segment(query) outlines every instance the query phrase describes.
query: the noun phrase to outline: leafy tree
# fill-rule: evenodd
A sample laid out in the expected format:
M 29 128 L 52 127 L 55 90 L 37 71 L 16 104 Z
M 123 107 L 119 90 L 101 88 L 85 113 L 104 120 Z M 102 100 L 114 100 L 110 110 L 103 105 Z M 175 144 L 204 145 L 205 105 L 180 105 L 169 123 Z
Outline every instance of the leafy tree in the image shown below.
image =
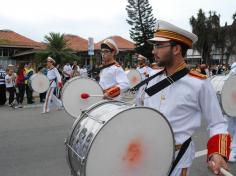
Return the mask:
M 221 39 L 220 36 L 221 31 L 220 30 L 220 15 L 217 15 L 216 12 L 209 12 L 209 17 L 206 17 L 205 13 L 204 13 L 201 8 L 198 13 L 196 19 L 193 15 L 190 19 L 190 25 L 191 23 L 193 33 L 194 33 L 198 36 L 198 40 L 194 47 L 196 49 L 201 53 L 203 60 L 204 63 L 211 64 L 211 54 L 213 47 L 217 47 Z
M 152 46 L 146 41 L 149 39 L 153 37 L 153 33 L 154 33 L 156 19 L 153 16 L 152 12 L 152 8 L 150 5 L 148 0 L 128 0 L 128 4 L 126 7 L 128 17 L 127 21 L 130 26 L 131 24 L 130 35 L 131 39 L 136 43 L 136 52 L 137 52 L 145 56 L 150 59 L 152 59 Z
M 73 53 L 71 49 L 67 48 L 67 42 L 64 37 L 64 34 L 50 32 L 48 36 L 47 34 L 45 37 L 45 44 L 46 48 L 45 49 L 40 51 L 37 53 L 37 57 L 41 60 L 46 58 L 49 56 L 50 56 L 57 61 L 56 62 L 60 64 L 60 63 L 73 60 L 78 60 L 78 56 L 74 54 Z

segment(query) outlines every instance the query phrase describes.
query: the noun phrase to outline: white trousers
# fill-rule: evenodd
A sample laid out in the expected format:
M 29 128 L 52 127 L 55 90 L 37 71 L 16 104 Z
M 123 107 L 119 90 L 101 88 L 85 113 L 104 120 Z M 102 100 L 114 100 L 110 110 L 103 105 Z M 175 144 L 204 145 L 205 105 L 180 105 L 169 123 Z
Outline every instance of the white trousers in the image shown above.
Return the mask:
M 181 176 L 182 170 L 182 168 L 178 168 L 174 169 L 174 170 L 171 175 L 172 176 Z M 188 167 L 187 172 L 187 176 L 189 176 L 189 170 L 190 170 Z
M 189 146 L 186 151 L 182 157 L 173 171 L 171 175 L 172 176 L 181 176 L 182 170 L 183 168 L 187 168 L 187 176 L 189 176 L 190 167 L 192 164 L 192 162 L 195 156 L 195 146 L 192 140 L 189 145 Z M 175 153 L 175 157 L 177 157 L 179 151 L 178 151 L 176 152 Z
M 58 108 L 62 107 L 62 103 L 61 100 L 60 100 L 53 94 L 55 87 L 50 87 L 47 92 L 45 100 L 43 107 L 43 112 L 46 113 L 44 112 L 49 112 L 50 110 L 50 106 L 54 105 Z

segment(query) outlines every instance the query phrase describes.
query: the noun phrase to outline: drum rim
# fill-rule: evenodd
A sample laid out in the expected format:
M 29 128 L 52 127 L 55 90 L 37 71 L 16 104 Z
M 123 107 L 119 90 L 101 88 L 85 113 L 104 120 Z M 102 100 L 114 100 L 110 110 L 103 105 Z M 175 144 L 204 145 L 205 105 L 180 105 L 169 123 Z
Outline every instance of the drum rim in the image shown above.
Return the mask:
M 224 91 L 226 83 L 229 82 L 230 77 L 235 76 L 236 76 L 236 75 L 229 75 L 228 79 L 226 80 L 225 81 L 224 86 L 223 84 L 222 90 L 220 95 L 221 107 L 223 114 L 225 114 L 229 117 L 234 118 L 234 116 L 230 115 L 226 112 L 224 107 L 225 107 L 223 104 L 222 99 L 225 93 L 225 91 Z
M 97 83 L 97 84 L 103 93 L 103 90 L 101 86 L 98 84 L 100 83 L 98 83 L 94 80 L 88 77 L 84 77 L 76 76 L 77 77 L 72 78 L 66 82 L 63 89 L 62 88 L 61 96 L 62 104 L 66 113 L 71 116 L 74 117 L 72 114 L 69 113 L 65 107 L 63 101 L 63 95 L 66 88 L 67 86 L 68 88 L 69 82 L 72 82 L 78 79 L 78 80 L 81 79 L 85 79 L 92 80 L 92 81 Z M 79 116 L 80 116 L 83 114 L 81 113 Z M 88 109 L 90 107 L 89 105 Z M 79 118 L 77 117 L 75 117 L 75 118 Z
M 49 89 L 50 86 L 50 81 L 49 78 L 45 75 L 43 73 L 36 73 L 34 74 L 30 77 L 30 80 L 32 82 L 33 79 L 35 79 L 36 76 L 42 76 L 47 79 L 48 85 L 49 85 L 46 91 L 43 91 L 46 92 Z M 39 92 L 39 91 L 33 90 L 34 91 L 38 93 L 43 93 L 43 92 Z M 31 84 L 31 88 L 33 89 Z M 32 84 L 32 83 L 31 83 Z
M 89 154 L 91 148 L 93 144 L 95 139 L 99 133 L 103 130 L 103 127 L 107 125 L 111 120 L 119 115 L 124 112 L 129 110 L 142 108 L 149 109 L 156 112 L 162 117 L 169 127 L 171 133 L 173 144 L 172 160 L 170 166 L 169 170 L 168 170 L 167 174 L 169 173 L 173 164 L 175 157 L 175 142 L 174 133 L 169 121 L 167 119 L 162 113 L 155 109 L 150 107 L 140 106 L 133 106 L 135 107 L 130 107 L 120 112 L 119 112 L 107 121 L 99 131 L 95 134 L 91 143 L 89 146 L 87 153 Z M 88 112 L 92 110 L 97 107 L 101 104 L 104 104 L 112 102 L 120 102 L 125 104 L 129 104 L 128 103 L 121 101 L 114 100 L 110 101 L 103 101 L 99 103 L 98 102 L 95 106 L 91 106 L 91 107 Z M 87 165 L 87 162 L 88 154 L 85 159 L 85 161 L 83 165 L 85 166 Z M 82 117 L 77 121 L 76 125 L 77 125 L 79 121 L 83 119 Z M 69 160 L 68 148 L 67 150 L 67 154 L 68 160 Z M 71 171 L 75 172 L 74 171 L 71 167 L 71 166 L 70 162 L 69 165 L 71 169 Z M 73 130 L 70 136 L 72 136 L 72 134 L 75 128 L 73 128 Z M 84 175 L 86 176 L 86 166 L 85 168 L 85 173 Z M 69 144 L 71 137 L 70 138 L 67 144 Z M 74 124 L 73 127 L 75 127 Z

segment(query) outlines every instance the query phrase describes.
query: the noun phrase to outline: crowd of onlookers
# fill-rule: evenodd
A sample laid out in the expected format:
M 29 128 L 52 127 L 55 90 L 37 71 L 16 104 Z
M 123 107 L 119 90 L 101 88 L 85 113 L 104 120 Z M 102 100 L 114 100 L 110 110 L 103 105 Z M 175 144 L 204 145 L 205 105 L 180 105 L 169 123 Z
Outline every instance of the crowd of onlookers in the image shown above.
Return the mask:
M 194 69 L 200 73 L 208 76 L 209 77 L 216 75 L 223 74 L 227 74 L 229 72 L 230 68 L 230 66 L 227 67 L 225 64 L 215 65 L 207 66 L 209 65 L 203 64 L 197 64 L 195 68 Z
M 14 65 L 8 65 L 8 67 L 4 70 L 2 65 L 0 65 L 0 105 L 4 105 L 7 100 L 6 93 L 7 91 L 9 95 L 8 100 L 8 105 L 14 108 L 17 102 L 18 106 L 18 107 L 22 107 L 22 105 L 24 98 L 25 92 L 27 99 L 27 103 L 30 104 L 34 103 L 33 98 L 33 92 L 29 84 L 29 80 L 32 75 L 34 74 L 34 70 L 32 67 L 31 63 L 25 64 L 19 64 L 17 68 L 16 69 Z
M 4 69 L 2 65 L 0 65 L 0 105 L 4 105 L 7 103 L 10 107 L 14 107 L 21 108 L 24 106 L 22 105 L 26 95 L 27 104 L 33 104 L 34 102 L 33 91 L 31 87 L 31 83 L 30 80 L 31 76 L 35 73 L 40 72 L 45 75 L 47 75 L 47 70 L 46 66 L 39 66 L 35 69 L 33 68 L 32 63 L 21 63 L 17 66 L 10 64 L 5 68 Z M 64 83 L 71 78 L 77 76 L 88 76 L 88 72 L 86 67 L 79 67 L 79 66 L 75 60 L 72 64 L 68 63 L 62 66 L 61 65 L 57 65 L 55 66 L 58 70 L 61 75 L 62 79 Z M 43 103 L 46 95 L 46 92 L 39 94 L 40 102 L 41 103 Z

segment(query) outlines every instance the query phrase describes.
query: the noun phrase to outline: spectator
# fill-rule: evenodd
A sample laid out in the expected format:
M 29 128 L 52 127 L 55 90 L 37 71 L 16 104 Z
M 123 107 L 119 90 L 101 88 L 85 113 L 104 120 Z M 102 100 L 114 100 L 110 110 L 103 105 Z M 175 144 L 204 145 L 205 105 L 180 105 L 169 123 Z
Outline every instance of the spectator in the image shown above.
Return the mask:
M 5 79 L 6 73 L 3 69 L 2 65 L 0 65 L 0 105 L 4 105 L 6 101 L 6 90 Z
M 84 77 L 88 77 L 88 72 L 86 68 L 86 66 L 83 66 L 80 70 L 80 75 Z
M 72 69 L 71 76 L 72 77 L 80 76 L 80 69 L 77 68 L 79 68 L 78 65 L 73 65 Z
M 72 68 L 69 62 L 67 62 L 65 66 L 63 68 L 63 72 L 62 72 L 64 76 L 65 80 L 65 82 L 69 80 L 71 75 L 72 69 Z
M 25 91 L 24 78 L 24 64 L 22 64 L 24 63 L 20 64 L 17 72 L 16 81 L 16 99 L 18 103 L 18 106 L 16 107 L 21 108 L 23 107 L 22 105 L 24 98 Z
M 5 80 L 6 88 L 9 93 L 9 105 L 10 107 L 14 107 L 15 103 L 14 105 L 15 91 L 15 83 L 16 75 L 12 69 L 11 68 L 5 77 Z
M 28 65 L 25 65 L 24 73 L 25 81 L 25 87 L 27 98 L 27 104 L 32 104 L 34 103 L 33 98 L 33 91 L 30 86 L 30 78 L 34 73 L 34 71 L 32 67 L 31 63 L 28 63 Z

